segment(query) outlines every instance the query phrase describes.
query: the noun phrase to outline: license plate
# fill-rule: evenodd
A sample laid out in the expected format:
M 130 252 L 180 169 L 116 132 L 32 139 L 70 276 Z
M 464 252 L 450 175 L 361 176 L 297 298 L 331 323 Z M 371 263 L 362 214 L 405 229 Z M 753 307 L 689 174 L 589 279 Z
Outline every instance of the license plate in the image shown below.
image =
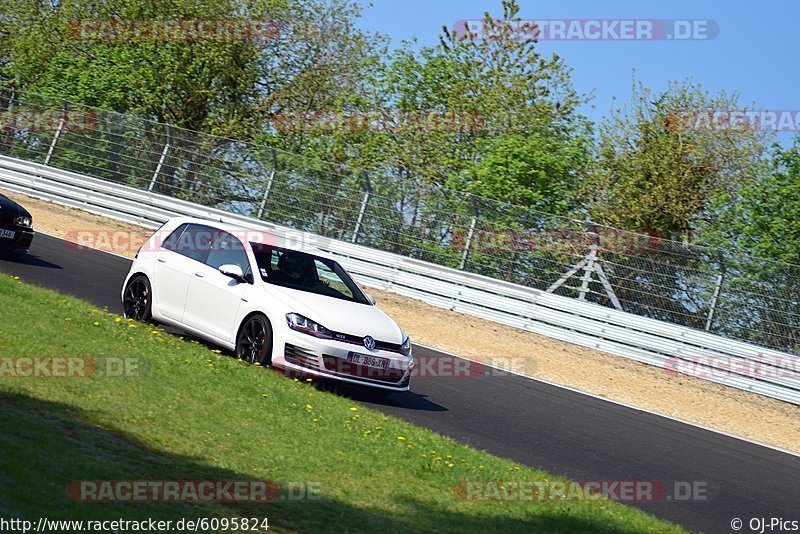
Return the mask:
M 0 238 L 4 238 L 13 239 L 15 236 L 15 232 L 10 230 L 4 229 L 0 229 Z
M 347 357 L 347 361 L 353 363 L 384 370 L 388 370 L 390 361 L 389 359 L 356 353 L 350 352 Z

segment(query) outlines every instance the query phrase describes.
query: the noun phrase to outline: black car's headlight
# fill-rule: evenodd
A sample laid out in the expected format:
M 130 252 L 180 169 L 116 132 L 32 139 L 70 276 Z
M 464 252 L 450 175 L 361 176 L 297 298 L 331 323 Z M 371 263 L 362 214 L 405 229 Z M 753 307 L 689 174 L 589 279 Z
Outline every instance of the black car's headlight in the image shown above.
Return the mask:
M 32 225 L 32 218 L 28 216 L 20 216 L 22 217 L 17 217 L 14 221 L 14 225 L 20 227 L 30 228 Z
M 412 350 L 410 339 L 408 336 L 405 336 L 404 340 L 400 347 L 400 352 L 405 356 L 411 356 Z
M 294 330 L 320 338 L 327 339 L 332 339 L 333 335 L 331 331 L 323 326 L 297 313 L 290 313 L 285 315 L 289 328 Z

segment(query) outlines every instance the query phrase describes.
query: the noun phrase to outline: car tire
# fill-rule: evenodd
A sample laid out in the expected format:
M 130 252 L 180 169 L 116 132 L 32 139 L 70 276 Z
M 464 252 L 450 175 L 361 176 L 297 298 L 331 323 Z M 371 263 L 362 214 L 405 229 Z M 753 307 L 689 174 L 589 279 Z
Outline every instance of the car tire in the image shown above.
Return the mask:
M 133 319 L 138 321 L 147 322 L 151 321 L 152 317 L 152 292 L 151 285 L 147 277 L 143 275 L 138 275 L 131 279 L 127 285 L 123 294 L 123 316 L 127 319 Z
M 236 357 L 246 362 L 253 364 L 257 363 L 263 366 L 267 366 L 271 365 L 271 361 L 273 338 L 271 325 L 268 319 L 263 315 L 252 315 L 242 324 L 237 335 L 236 344 Z

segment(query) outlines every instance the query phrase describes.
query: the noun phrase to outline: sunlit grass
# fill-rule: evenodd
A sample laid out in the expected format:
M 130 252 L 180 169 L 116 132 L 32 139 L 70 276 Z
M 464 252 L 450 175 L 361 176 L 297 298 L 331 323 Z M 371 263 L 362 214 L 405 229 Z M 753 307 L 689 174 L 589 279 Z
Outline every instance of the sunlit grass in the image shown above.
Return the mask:
M 135 361 L 137 371 L 130 376 L 61 379 L 51 378 L 0 378 L 0 427 L 0 516 L 98 519 L 260 516 L 269 518 L 271 531 L 393 532 L 397 531 L 466 532 L 493 530 L 501 532 L 668 532 L 681 530 L 627 506 L 608 502 L 472 502 L 461 499 L 455 488 L 466 480 L 554 480 L 552 476 L 476 450 L 396 418 L 366 408 L 340 396 L 316 388 L 312 383 L 241 363 L 230 356 L 149 325 L 128 321 L 89 304 L 0 275 L 0 357 L 41 356 L 79 356 Z M 69 500 L 64 489 L 71 480 L 208 480 L 233 479 L 273 480 L 282 485 L 314 483 L 321 489 L 320 499 L 263 503 L 86 503 Z

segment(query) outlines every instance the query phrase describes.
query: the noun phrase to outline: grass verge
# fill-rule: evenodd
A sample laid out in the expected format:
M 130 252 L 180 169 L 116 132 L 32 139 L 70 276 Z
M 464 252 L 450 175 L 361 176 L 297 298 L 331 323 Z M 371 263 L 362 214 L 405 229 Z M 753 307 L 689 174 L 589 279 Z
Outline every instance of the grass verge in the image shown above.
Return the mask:
M 90 378 L 11 378 L 0 373 L 0 517 L 35 519 L 129 520 L 216 517 L 269 517 L 270 531 L 394 532 L 398 531 L 463 532 L 491 530 L 506 532 L 681 532 L 679 528 L 616 502 L 480 502 L 460 500 L 454 489 L 465 480 L 516 481 L 560 480 L 544 472 L 517 465 L 319 389 L 310 384 L 245 364 L 196 342 L 187 341 L 149 325 L 134 323 L 80 301 L 0 275 L 0 364 L 22 357 L 86 357 L 105 362 L 114 357 L 138 364 L 125 376 L 97 376 Z M 270 503 L 80 502 L 68 497 L 66 487 L 74 480 L 274 480 L 282 489 L 317 488 L 320 496 L 298 501 L 279 498 Z

